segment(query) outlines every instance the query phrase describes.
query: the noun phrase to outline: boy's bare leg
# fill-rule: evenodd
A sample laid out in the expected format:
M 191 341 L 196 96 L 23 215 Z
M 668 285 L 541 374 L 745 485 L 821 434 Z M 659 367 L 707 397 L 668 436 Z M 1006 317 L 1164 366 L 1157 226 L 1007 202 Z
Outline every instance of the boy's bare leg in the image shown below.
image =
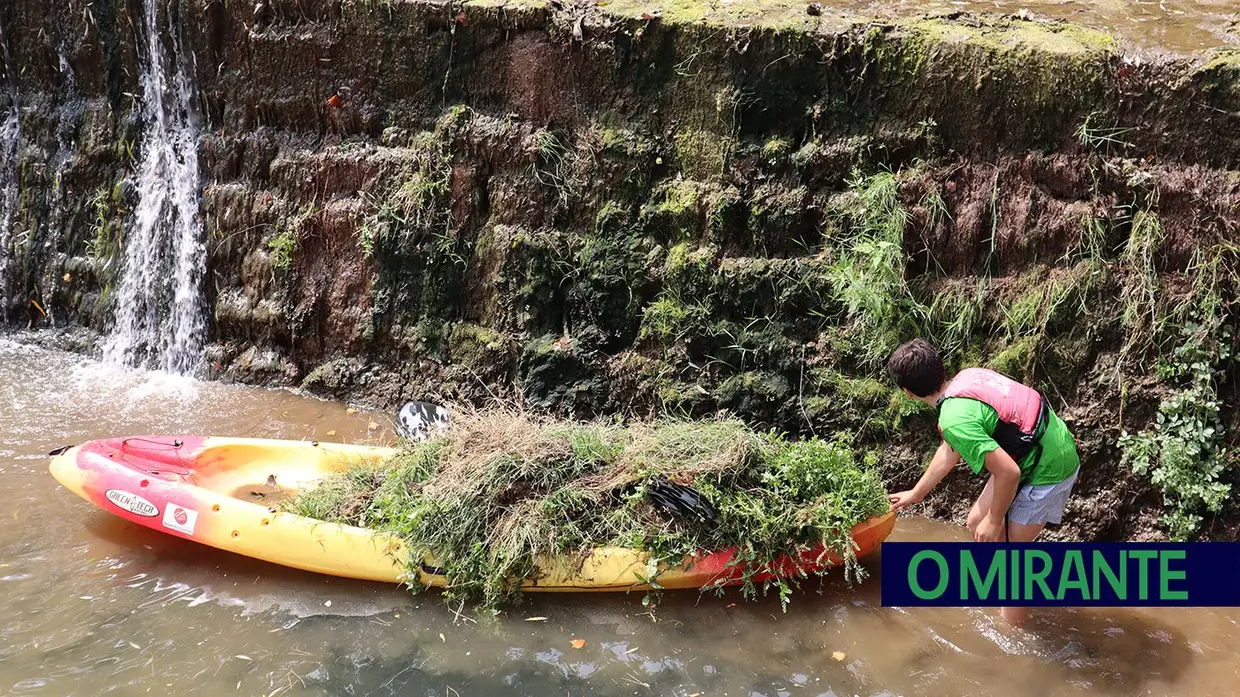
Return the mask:
M 1008 533 L 1011 543 L 1022 543 L 1033 542 L 1045 527 L 1045 523 L 1029 524 L 1022 524 L 1008 521 Z M 1029 615 L 1026 607 L 1004 607 L 1000 609 L 1004 620 L 1015 626 L 1022 626 Z
M 967 525 L 971 535 L 988 514 L 993 498 L 993 477 L 991 477 L 969 513 Z M 1033 542 L 1045 527 L 1045 523 L 1031 524 L 1023 524 L 1007 521 L 1008 528 L 1007 533 L 1010 542 L 1015 543 Z M 1004 620 L 1015 626 L 1022 626 L 1027 619 L 1028 613 L 1027 608 L 1021 607 L 1002 607 L 1001 612 Z

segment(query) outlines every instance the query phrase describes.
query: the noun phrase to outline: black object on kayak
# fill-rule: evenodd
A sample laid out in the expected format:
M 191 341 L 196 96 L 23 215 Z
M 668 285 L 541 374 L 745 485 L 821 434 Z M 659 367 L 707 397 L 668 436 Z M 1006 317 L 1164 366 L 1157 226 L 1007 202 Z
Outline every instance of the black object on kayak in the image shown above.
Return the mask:
M 717 511 L 703 495 L 691 487 L 666 480 L 657 480 L 649 485 L 648 496 L 653 505 L 666 512 L 679 517 L 696 519 L 701 522 L 715 522 L 717 518 Z

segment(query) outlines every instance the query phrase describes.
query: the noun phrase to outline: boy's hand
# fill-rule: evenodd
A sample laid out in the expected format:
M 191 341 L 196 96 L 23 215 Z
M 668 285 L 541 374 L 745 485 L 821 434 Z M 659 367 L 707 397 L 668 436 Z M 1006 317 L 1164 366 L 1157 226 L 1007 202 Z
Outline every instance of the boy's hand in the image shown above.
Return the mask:
M 1002 521 L 998 522 L 994 521 L 990 516 L 986 516 L 978 525 L 974 532 L 973 538 L 975 542 L 993 542 L 995 543 L 1004 541 L 1004 529 Z
M 923 497 L 915 490 L 908 490 L 889 495 L 889 502 L 893 511 L 898 511 L 920 502 Z

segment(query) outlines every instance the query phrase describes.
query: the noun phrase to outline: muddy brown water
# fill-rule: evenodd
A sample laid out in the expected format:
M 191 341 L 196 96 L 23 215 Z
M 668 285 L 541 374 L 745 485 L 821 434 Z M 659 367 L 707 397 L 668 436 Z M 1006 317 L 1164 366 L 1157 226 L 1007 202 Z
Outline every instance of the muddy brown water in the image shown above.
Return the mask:
M 1075 22 L 1109 32 L 1138 48 L 1190 52 L 1224 46 L 1240 45 L 1240 35 L 1229 25 L 1240 18 L 1240 4 L 1232 0 L 1089 0 L 1079 1 L 1057 0 L 818 0 L 823 6 L 881 17 L 909 16 L 916 13 L 964 11 L 1007 14 L 1030 13 L 1038 17 Z
M 391 438 L 391 419 L 286 392 L 206 383 L 104 367 L 74 356 L 0 341 L 0 520 L 0 695 L 278 694 L 283 695 L 768 695 L 996 695 L 1022 697 L 1069 695 L 1235 695 L 1240 684 L 1240 610 L 1049 610 L 1027 631 L 1007 629 L 991 610 L 883 608 L 879 592 L 880 557 L 867 560 L 871 579 L 853 590 L 838 580 L 796 596 L 786 615 L 775 601 L 749 603 L 690 592 L 671 595 L 654 616 L 644 612 L 639 595 L 535 597 L 508 617 L 460 619 L 434 595 L 416 597 L 399 587 L 334 579 L 275 567 L 148 531 L 98 510 L 62 488 L 47 474 L 48 451 L 61 445 L 120 434 L 179 432 L 302 439 L 380 442 Z M 904 518 L 892 539 L 964 539 L 961 529 L 924 519 Z

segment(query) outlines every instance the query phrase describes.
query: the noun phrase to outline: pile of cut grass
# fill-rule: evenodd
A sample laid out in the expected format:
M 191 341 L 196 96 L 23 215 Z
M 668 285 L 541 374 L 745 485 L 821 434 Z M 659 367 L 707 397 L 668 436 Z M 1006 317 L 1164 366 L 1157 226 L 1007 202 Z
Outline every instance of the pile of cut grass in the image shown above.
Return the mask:
M 431 557 L 451 582 L 444 595 L 450 602 L 469 601 L 496 610 L 520 599 L 520 579 L 537 578 L 536 558 L 554 555 L 585 555 L 595 546 L 615 545 L 645 551 L 654 562 L 680 563 L 688 554 L 737 547 L 747 576 L 741 590 L 747 599 L 777 589 L 785 606 L 803 577 L 754 584 L 750 573 L 784 555 L 823 545 L 844 559 L 845 576 L 854 583 L 865 575 L 856 560 L 850 530 L 856 524 L 888 510 L 886 492 L 871 460 L 860 465 L 844 441 L 792 441 L 774 434 L 758 433 L 736 421 L 575 424 L 542 419 L 517 411 L 456 412 L 450 432 L 424 443 L 403 443 L 395 457 L 377 466 L 355 466 L 282 504 L 285 510 L 309 517 L 390 532 L 402 537 L 410 552 L 411 589 L 419 592 L 417 566 Z M 667 481 L 693 486 L 718 511 L 713 524 L 669 514 L 651 504 L 646 494 L 652 483 Z

